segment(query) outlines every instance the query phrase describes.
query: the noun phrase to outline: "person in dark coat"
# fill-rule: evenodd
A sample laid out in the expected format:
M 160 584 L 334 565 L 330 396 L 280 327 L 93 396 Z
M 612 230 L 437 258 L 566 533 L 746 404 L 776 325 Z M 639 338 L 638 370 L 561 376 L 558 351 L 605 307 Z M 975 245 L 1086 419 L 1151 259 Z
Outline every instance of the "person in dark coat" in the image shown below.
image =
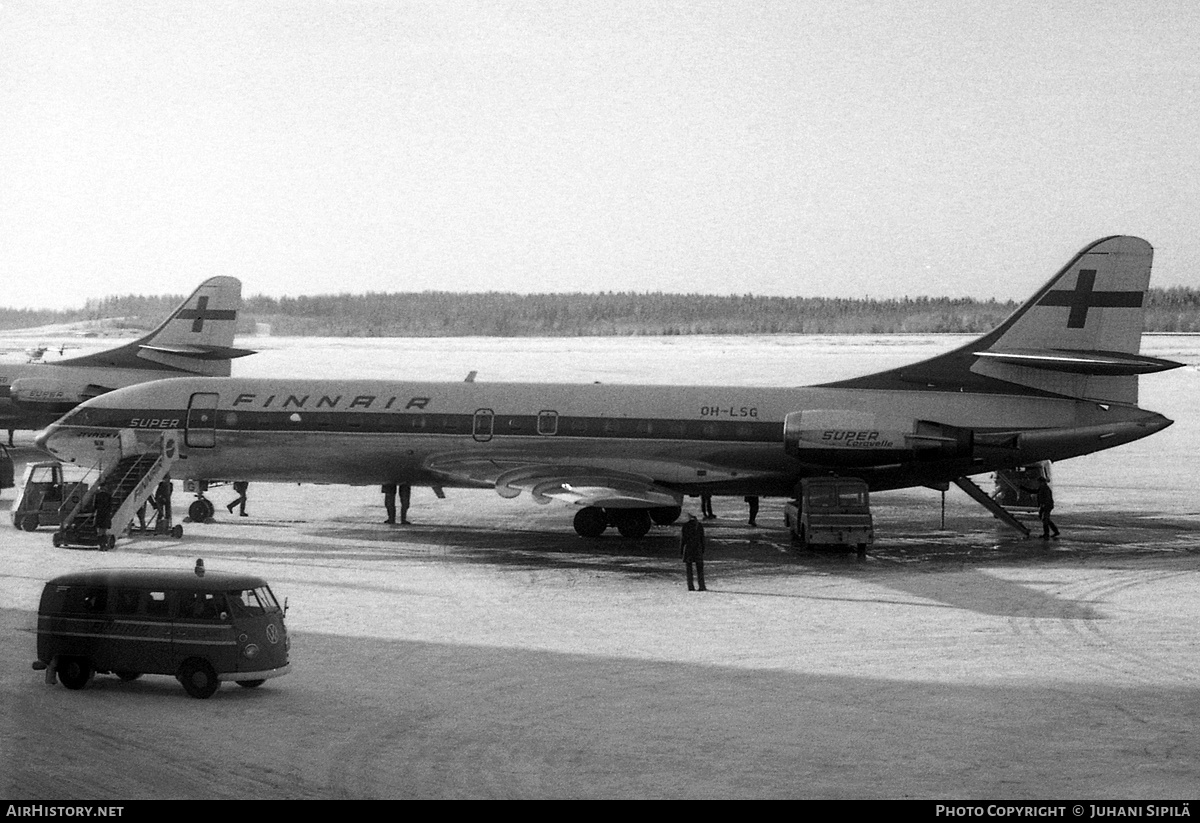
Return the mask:
M 701 494 L 701 508 L 703 519 L 715 519 L 716 517 L 713 511 L 712 504 L 712 495 L 706 494 Z
M 705 538 L 703 525 L 694 514 L 689 514 L 688 519 L 684 524 L 681 531 L 681 555 L 686 568 L 688 591 L 696 590 L 693 580 L 693 566 L 695 567 L 696 579 L 700 591 L 706 591 L 703 561 L 705 550 Z
M 384 503 L 387 514 L 385 523 L 391 525 L 395 525 L 396 521 L 396 504 L 397 484 L 384 484 L 381 488 L 384 498 Z
M 751 495 L 744 498 L 749 507 L 749 525 L 756 526 L 756 519 L 759 508 L 759 496 L 755 495 Z
M 396 487 L 398 492 L 400 503 L 400 522 L 403 526 L 412 524 L 407 517 L 411 499 L 411 486 L 406 484 L 401 484 Z
M 107 549 L 108 533 L 112 523 L 112 496 L 106 489 L 100 488 L 96 492 L 93 498 L 94 524 L 98 540 L 98 546 L 102 549 Z
M 157 486 L 154 497 L 154 501 L 158 514 L 159 522 L 165 526 L 169 526 L 172 521 L 172 514 L 171 499 L 173 492 L 173 485 L 169 474 L 167 474 Z
M 1038 513 L 1043 525 L 1043 539 L 1048 539 L 1052 536 L 1057 539 L 1060 533 L 1055 523 L 1051 520 L 1050 515 L 1054 507 L 1054 500 L 1052 491 L 1047 478 L 1040 477 L 1037 493 Z
M 239 496 L 227 505 L 227 509 L 231 514 L 235 507 L 240 507 L 239 512 L 242 517 L 248 516 L 245 510 L 247 501 L 248 481 L 235 481 L 233 484 L 233 489 Z

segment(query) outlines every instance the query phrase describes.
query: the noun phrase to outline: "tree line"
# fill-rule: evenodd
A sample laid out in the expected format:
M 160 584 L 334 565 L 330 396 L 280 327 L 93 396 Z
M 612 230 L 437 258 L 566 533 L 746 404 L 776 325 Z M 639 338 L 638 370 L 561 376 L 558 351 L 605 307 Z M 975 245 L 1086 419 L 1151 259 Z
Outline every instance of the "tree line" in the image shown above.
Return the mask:
M 262 295 L 245 298 L 238 333 L 253 334 L 261 324 L 268 324 L 273 335 L 351 337 L 692 335 L 797 334 L 982 333 L 994 327 L 1020 305 L 1012 301 L 920 297 L 883 300 L 621 292 L 547 294 L 423 292 L 346 294 L 274 298 Z M 155 327 L 185 296 L 123 295 L 91 301 L 79 310 L 0 309 L 0 330 L 101 320 L 113 328 L 139 332 Z M 1200 333 L 1200 290 L 1184 287 L 1150 290 L 1144 329 L 1149 332 Z

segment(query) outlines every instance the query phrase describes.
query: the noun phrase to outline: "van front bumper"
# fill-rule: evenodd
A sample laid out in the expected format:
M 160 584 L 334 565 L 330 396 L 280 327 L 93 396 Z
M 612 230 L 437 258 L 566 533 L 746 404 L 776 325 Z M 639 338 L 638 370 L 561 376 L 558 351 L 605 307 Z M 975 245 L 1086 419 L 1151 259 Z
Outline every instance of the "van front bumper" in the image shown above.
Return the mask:
M 269 679 L 282 676 L 290 673 L 291 668 L 290 663 L 281 667 L 267 670 L 248 672 L 240 672 L 218 673 L 217 680 L 225 682 L 236 681 L 259 680 Z

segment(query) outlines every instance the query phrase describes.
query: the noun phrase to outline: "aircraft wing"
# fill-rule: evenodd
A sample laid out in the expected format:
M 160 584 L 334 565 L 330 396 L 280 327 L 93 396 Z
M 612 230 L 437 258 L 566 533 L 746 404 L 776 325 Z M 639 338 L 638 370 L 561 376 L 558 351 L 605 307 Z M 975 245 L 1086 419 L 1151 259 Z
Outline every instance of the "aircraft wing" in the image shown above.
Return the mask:
M 490 485 L 504 498 L 514 498 L 526 490 L 536 502 L 545 504 L 557 499 L 580 507 L 593 506 L 608 508 L 639 508 L 672 507 L 681 505 L 682 494 L 657 484 L 648 476 L 619 472 L 597 466 L 553 464 L 457 457 L 432 461 L 426 466 L 432 472 L 457 481 L 469 480 L 480 485 Z

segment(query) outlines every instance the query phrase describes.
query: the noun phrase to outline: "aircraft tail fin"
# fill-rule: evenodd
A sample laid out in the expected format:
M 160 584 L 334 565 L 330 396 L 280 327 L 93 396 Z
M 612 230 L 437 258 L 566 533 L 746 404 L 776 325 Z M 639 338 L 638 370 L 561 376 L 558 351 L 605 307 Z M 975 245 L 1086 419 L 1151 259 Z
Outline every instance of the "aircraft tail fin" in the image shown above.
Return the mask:
M 909 366 L 829 385 L 842 387 L 948 391 L 1021 392 L 1074 397 L 1098 401 L 1137 404 L 1139 375 L 1179 367 L 1179 363 L 1141 355 L 1139 351 L 1154 249 L 1145 240 L 1130 236 L 1114 236 L 1098 240 L 1081 250 L 1072 260 L 997 328 L 958 350 Z
M 58 361 L 59 365 L 80 366 L 97 366 L 173 371 L 208 376 L 229 376 L 231 372 L 231 359 L 255 353 L 250 350 L 234 348 L 233 344 L 241 301 L 241 283 L 236 277 L 218 276 L 204 281 L 162 324 L 142 338 L 109 351 Z

